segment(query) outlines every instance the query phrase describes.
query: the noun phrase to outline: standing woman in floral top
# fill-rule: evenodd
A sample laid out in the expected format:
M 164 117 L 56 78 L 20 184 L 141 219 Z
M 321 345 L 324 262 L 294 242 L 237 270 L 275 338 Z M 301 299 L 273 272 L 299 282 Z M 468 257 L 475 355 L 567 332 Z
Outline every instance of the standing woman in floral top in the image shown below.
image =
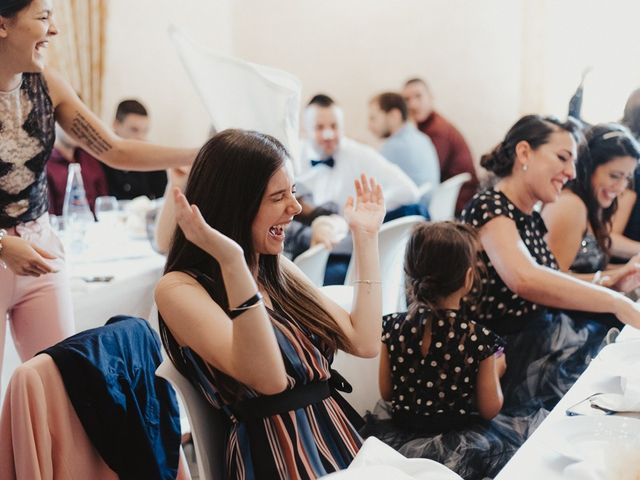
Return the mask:
M 597 350 L 605 333 L 604 329 L 579 327 L 566 315 L 551 312 L 550 308 L 614 314 L 620 321 L 638 328 L 640 324 L 640 307 L 618 292 L 580 280 L 559 271 L 557 261 L 544 240 L 546 229 L 541 217 L 534 209 L 537 202 L 550 203 L 557 200 L 566 182 L 576 176 L 575 162 L 579 134 L 574 124 L 549 117 L 528 114 L 513 125 L 501 143 L 489 154 L 482 157 L 480 164 L 500 178 L 495 186 L 475 195 L 463 211 L 463 220 L 477 229 L 483 250 L 481 257 L 487 269 L 487 276 L 483 278 L 479 304 L 468 306 L 477 320 L 505 338 L 507 342 L 506 356 L 509 367 L 502 383 L 507 408 L 553 407 L 586 367 L 586 362 Z
M 61 340 L 73 332 L 74 324 L 70 293 L 65 270 L 63 247 L 48 223 L 46 164 L 54 144 L 56 121 L 82 148 L 112 167 L 133 170 L 153 170 L 192 163 L 196 152 L 191 150 L 164 148 L 133 141 L 125 141 L 114 135 L 79 99 L 69 84 L 57 72 L 45 67 L 44 53 L 50 39 L 58 33 L 53 19 L 52 0 L 0 0 L 0 262 L 0 367 L 2 362 L 7 313 L 20 358 L 24 361 L 40 350 Z

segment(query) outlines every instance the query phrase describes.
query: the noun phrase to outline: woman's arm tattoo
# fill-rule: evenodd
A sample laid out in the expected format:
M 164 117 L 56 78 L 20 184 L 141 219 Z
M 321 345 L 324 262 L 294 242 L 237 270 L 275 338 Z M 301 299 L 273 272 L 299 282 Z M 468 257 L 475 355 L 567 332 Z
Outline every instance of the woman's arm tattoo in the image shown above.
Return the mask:
M 71 129 L 71 133 L 93 153 L 98 155 L 106 153 L 112 149 L 112 145 L 102 138 L 99 133 L 91 124 L 88 120 L 78 113 L 72 121 Z

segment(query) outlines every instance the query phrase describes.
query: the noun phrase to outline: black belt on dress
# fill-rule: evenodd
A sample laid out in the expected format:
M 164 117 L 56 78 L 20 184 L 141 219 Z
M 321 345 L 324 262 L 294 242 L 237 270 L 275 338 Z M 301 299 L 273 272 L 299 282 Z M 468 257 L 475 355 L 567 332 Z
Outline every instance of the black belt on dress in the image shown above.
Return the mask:
M 274 395 L 266 395 L 250 398 L 237 402 L 230 407 L 238 421 L 243 422 L 256 420 L 298 409 L 321 401 L 327 398 L 331 395 L 331 391 L 328 380 L 327 381 L 313 382 L 290 389 Z
M 355 428 L 360 428 L 364 423 L 361 417 L 336 390 L 340 390 L 348 393 L 352 391 L 351 385 L 335 370 L 331 370 L 331 378 L 327 381 L 318 381 L 298 386 L 274 395 L 266 395 L 250 398 L 237 402 L 230 406 L 232 412 L 239 422 L 249 422 L 299 409 L 322 401 L 329 397 L 333 397 Z

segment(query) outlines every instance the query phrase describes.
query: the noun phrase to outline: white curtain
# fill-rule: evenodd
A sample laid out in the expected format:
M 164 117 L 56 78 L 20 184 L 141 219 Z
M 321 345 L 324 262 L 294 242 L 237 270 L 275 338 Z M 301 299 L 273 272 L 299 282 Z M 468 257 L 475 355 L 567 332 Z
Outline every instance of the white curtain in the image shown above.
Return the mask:
M 87 106 L 99 116 L 102 103 L 103 87 L 102 83 L 104 74 L 107 10 L 107 0 L 54 0 L 54 18 L 60 34 L 50 43 L 51 57 L 51 65 L 58 69 L 68 80 Z

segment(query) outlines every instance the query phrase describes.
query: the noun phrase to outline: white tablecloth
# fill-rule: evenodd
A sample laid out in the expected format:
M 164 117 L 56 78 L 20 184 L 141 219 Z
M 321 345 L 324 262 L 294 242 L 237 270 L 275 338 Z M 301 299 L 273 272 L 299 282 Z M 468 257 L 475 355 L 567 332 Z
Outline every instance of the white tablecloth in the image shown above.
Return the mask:
M 118 246 L 117 252 L 105 250 L 103 256 L 90 252 L 82 256 L 68 255 L 67 260 L 70 270 L 71 283 L 75 322 L 77 332 L 103 325 L 112 315 L 123 314 L 147 318 L 153 303 L 153 290 L 164 269 L 165 257 L 154 252 L 146 239 L 135 240 L 131 239 Z M 13 346 L 13 341 L 7 329 L 1 392 L 3 398 L 5 388 L 13 371 L 21 363 Z M 108 282 L 87 283 L 82 278 L 100 277 L 113 276 L 112 280 Z
M 153 303 L 153 290 L 162 273 L 166 257 L 155 253 L 149 248 L 147 255 L 141 257 L 103 262 L 94 262 L 75 265 L 72 269 L 72 289 L 75 321 L 77 332 L 102 325 L 113 315 L 122 314 L 147 318 Z M 110 277 L 114 277 L 112 281 L 106 282 L 87 283 L 79 277 Z
M 539 427 L 511 459 L 496 478 L 496 480 L 513 480 L 538 479 L 551 480 L 567 478 L 564 471 L 573 461 L 554 450 L 548 439 L 562 434 L 558 427 L 558 422 L 566 417 L 566 410 L 594 393 L 620 393 L 620 385 L 619 378 L 609 374 L 600 367 L 595 359 L 592 363 Z M 640 330 L 629 327 L 625 327 L 616 341 L 623 342 L 631 341 L 638 344 L 638 364 L 640 368 Z

